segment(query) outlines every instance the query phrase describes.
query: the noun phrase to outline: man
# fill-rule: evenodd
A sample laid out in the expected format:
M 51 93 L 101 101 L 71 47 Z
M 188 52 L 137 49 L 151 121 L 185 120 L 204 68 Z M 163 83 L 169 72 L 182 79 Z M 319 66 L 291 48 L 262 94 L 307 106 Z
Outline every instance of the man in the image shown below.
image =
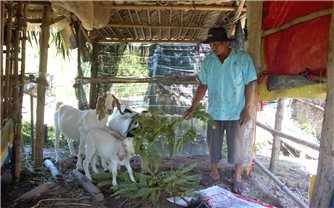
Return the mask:
M 228 162 L 235 165 L 235 173 L 233 187 L 232 191 L 236 193 L 241 193 L 243 189 L 243 185 L 241 177 L 242 168 L 244 133 L 244 128 L 251 118 L 251 111 L 252 99 L 254 92 L 253 86 L 257 77 L 255 68 L 251 57 L 245 51 L 237 51 L 229 47 L 228 42 L 232 40 L 228 38 L 225 29 L 220 27 L 216 27 L 209 30 L 207 39 L 203 42 L 210 44 L 212 53 L 205 58 L 201 63 L 198 78 L 200 82 L 194 99 L 190 108 L 184 113 L 183 118 L 187 120 L 191 118 L 194 110 L 196 106 L 204 96 L 208 89 L 208 112 L 216 122 L 215 129 L 208 125 L 207 134 L 207 140 L 211 162 L 211 170 L 210 177 L 211 181 L 218 181 L 220 177 L 218 170 L 218 163 L 222 157 L 221 153 L 224 135 L 224 131 L 226 131 L 226 135 L 228 150 Z

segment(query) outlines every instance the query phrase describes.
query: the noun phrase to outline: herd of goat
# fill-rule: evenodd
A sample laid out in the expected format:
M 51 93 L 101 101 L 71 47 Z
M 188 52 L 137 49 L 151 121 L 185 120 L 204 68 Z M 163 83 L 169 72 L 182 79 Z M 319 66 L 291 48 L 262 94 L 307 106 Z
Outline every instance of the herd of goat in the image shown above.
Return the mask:
M 110 94 L 106 94 L 98 98 L 95 110 L 84 110 L 82 111 L 67 105 L 57 104 L 57 109 L 54 116 L 55 122 L 55 145 L 56 161 L 59 162 L 59 137 L 61 132 L 67 139 L 71 156 L 76 156 L 73 144 L 73 140 L 79 140 L 79 145 L 78 158 L 76 166 L 78 170 L 84 170 L 87 178 L 92 180 L 89 170 L 89 164 L 91 164 L 92 170 L 97 173 L 96 163 L 99 155 L 104 170 L 112 172 L 112 184 L 117 186 L 117 170 L 120 165 L 125 165 L 132 182 L 135 182 L 130 162 L 131 157 L 135 154 L 131 135 L 130 131 L 139 127 L 138 122 L 135 121 L 134 116 L 139 114 L 139 113 L 124 107 L 114 95 Z

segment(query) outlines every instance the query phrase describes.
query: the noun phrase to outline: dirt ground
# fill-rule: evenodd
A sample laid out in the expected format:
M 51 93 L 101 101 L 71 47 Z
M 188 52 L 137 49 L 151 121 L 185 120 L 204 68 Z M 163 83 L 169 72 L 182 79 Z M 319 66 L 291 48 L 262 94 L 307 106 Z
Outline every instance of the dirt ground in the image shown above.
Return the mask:
M 22 168 L 21 181 L 13 185 L 1 187 L 1 207 L 76 207 L 133 207 L 135 202 L 122 198 L 117 199 L 108 196 L 112 193 L 109 189 L 105 190 L 101 190 L 104 196 L 104 200 L 100 202 L 95 202 L 92 198 L 74 178 L 71 172 L 75 167 L 76 160 L 69 157 L 69 152 L 61 148 L 61 153 L 63 160 L 57 166 L 65 179 L 62 188 L 44 192 L 39 196 L 20 202 L 15 202 L 14 200 L 34 188 L 47 182 L 53 181 L 46 167 L 37 170 L 33 168 L 30 151 L 26 150 L 22 160 Z M 278 165 L 276 176 L 284 184 L 301 200 L 308 205 L 308 190 L 310 174 L 316 174 L 317 159 L 305 159 L 312 150 L 307 150 L 305 155 L 300 158 L 292 157 L 297 155 L 290 151 L 290 155 L 286 156 L 282 153 Z M 286 193 L 255 164 L 253 162 L 253 168 L 249 176 L 244 176 L 245 191 L 240 195 L 247 198 L 272 205 L 276 207 L 299 207 Z M 271 153 L 272 135 L 266 131 L 260 128 L 256 128 L 256 145 L 254 157 L 266 167 L 269 167 Z M 208 155 L 193 155 L 185 157 L 176 157 L 174 163 L 174 169 L 183 165 L 197 163 L 197 166 L 193 169 L 192 174 L 199 174 L 203 177 L 208 176 L 210 172 L 209 159 Z M 219 163 L 221 179 L 216 185 L 224 184 L 224 188 L 231 189 L 230 183 L 233 178 L 233 166 L 228 164 L 225 158 Z M 257 121 L 273 126 L 275 113 L 276 109 L 274 104 L 267 104 L 263 112 L 258 113 Z M 283 131 L 303 137 L 308 137 L 296 128 L 288 113 L 287 112 L 283 124 Z M 170 196 L 162 195 L 159 200 L 160 207 L 179 207 L 165 200 Z M 44 149 L 44 157 L 53 160 L 55 158 L 53 149 Z M 168 158 L 164 158 L 161 163 L 161 171 L 165 171 L 169 169 L 170 162 Z M 131 164 L 135 172 L 140 172 L 140 160 L 136 159 Z M 152 206 L 143 204 L 136 207 L 150 207 Z M 199 186 L 199 190 L 207 187 Z
M 95 202 L 92 198 L 81 186 L 69 172 L 75 168 L 75 159 L 70 158 L 63 161 L 57 166 L 65 179 L 63 186 L 66 189 L 59 189 L 52 191 L 47 191 L 36 197 L 17 203 L 13 201 L 30 190 L 48 181 L 53 181 L 47 169 L 44 167 L 39 170 L 32 171 L 32 167 L 25 165 L 22 173 L 22 177 L 19 183 L 1 188 L 1 207 L 100 207 L 133 207 L 134 202 L 124 199 L 117 199 L 109 197 L 111 190 L 101 190 L 104 196 L 104 200 L 100 202 Z M 241 195 L 250 199 L 270 204 L 276 207 L 299 207 L 279 187 L 254 164 L 252 172 L 248 177 L 244 176 L 245 190 Z M 279 166 L 277 177 L 293 191 L 295 195 L 307 204 L 309 174 L 302 165 L 296 162 L 285 160 L 281 160 Z M 191 172 L 194 174 L 200 174 L 206 177 L 210 171 L 208 155 L 194 155 L 187 157 L 179 157 L 174 160 L 174 168 L 185 165 L 197 163 L 196 168 Z M 221 179 L 216 185 L 224 184 L 227 189 L 231 188 L 230 182 L 233 177 L 233 166 L 229 165 L 224 159 L 220 163 L 220 171 Z M 168 196 L 162 195 L 160 201 L 160 207 L 180 207 L 165 200 Z M 161 170 L 165 171 L 169 169 L 169 159 L 165 157 L 162 161 Z M 270 159 L 264 156 L 256 155 L 257 159 L 267 167 Z M 139 171 L 140 167 L 140 163 L 137 159 L 132 162 L 133 171 Z M 138 207 L 152 207 L 144 204 Z M 202 185 L 199 189 L 205 189 Z M 30 161 L 27 157 L 25 162 Z M 54 151 L 51 149 L 45 152 Z

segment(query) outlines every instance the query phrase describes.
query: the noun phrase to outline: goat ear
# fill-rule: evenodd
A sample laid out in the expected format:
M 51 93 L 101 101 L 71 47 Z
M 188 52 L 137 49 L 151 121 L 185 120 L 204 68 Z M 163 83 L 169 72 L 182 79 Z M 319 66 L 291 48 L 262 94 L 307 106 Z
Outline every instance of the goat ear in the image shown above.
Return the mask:
M 124 114 L 121 109 L 121 105 L 118 99 L 113 95 L 112 95 L 114 99 L 114 101 L 116 104 L 116 106 L 119 111 L 121 115 L 125 115 Z

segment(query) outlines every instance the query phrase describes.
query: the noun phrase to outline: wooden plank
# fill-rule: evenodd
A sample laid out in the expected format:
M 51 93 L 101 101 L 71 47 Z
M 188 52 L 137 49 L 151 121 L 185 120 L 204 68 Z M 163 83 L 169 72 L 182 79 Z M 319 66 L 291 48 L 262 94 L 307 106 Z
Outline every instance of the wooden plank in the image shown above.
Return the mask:
M 85 190 L 89 192 L 91 194 L 95 201 L 101 201 L 105 198 L 104 197 L 100 190 L 94 185 L 92 183 L 88 178 L 79 171 L 78 170 L 74 170 L 73 169 L 72 174 L 77 181 L 83 186 Z

